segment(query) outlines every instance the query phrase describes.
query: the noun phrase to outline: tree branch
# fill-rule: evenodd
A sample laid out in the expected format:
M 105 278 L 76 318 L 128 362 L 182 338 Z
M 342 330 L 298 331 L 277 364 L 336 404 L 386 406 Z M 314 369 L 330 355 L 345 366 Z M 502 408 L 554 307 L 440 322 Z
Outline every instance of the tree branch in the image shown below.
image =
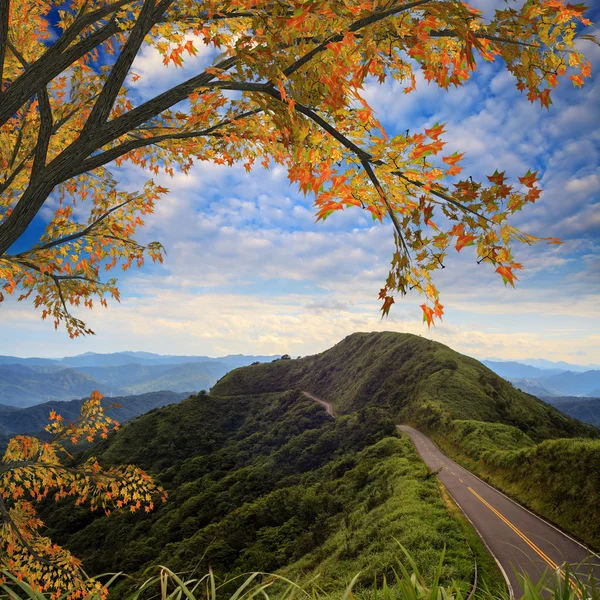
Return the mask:
M 78 280 L 85 281 L 96 284 L 100 284 L 100 281 L 79 275 L 70 275 L 66 276 L 54 275 L 53 273 L 43 272 L 42 269 L 30 262 L 21 260 L 15 260 L 15 262 L 33 270 L 50 279 L 52 279 L 55 285 L 64 311 L 67 316 L 72 316 L 68 308 L 62 291 L 61 282 L 71 280 Z
M 459 202 L 444 192 L 431 188 L 429 192 L 458 208 L 462 211 L 466 212 L 490 222 L 492 222 L 488 218 L 471 209 L 467 206 Z M 401 178 L 410 184 L 422 188 L 426 185 L 421 182 L 410 179 L 400 171 L 394 171 L 393 174 Z
M 539 45 L 522 42 L 518 40 L 494 36 L 477 32 L 475 30 L 474 37 L 481 39 L 486 39 L 491 41 L 529 47 L 539 48 Z M 436 31 L 430 31 L 428 35 L 435 38 L 444 37 L 458 37 L 457 31 L 452 30 L 440 30 Z
M 12 519 L 4 501 L 0 495 L 0 515 L 2 518 L 10 527 L 14 532 L 23 546 L 31 555 L 36 561 L 56 569 L 64 571 L 64 569 L 58 565 L 52 563 L 40 555 L 27 541 L 13 519 Z
M 138 138 L 131 140 L 113 148 L 84 160 L 70 176 L 73 177 L 85 172 L 90 171 L 111 162 L 133 150 L 153 144 L 157 144 L 164 141 L 187 139 L 217 135 L 213 132 L 231 123 L 260 113 L 263 109 L 256 109 L 222 121 L 204 130 L 159 135 L 145 138 Z
M 367 174 L 385 205 L 388 213 L 390 217 L 408 260 L 410 261 L 410 253 L 407 245 L 405 241 L 403 232 L 396 216 L 395 212 L 390 204 L 384 191 L 369 161 L 364 159 L 361 163 Z
M 78 15 L 73 22 L 54 43 L 51 48 L 53 52 L 60 53 L 68 47 L 82 31 L 86 27 L 114 13 L 121 8 L 128 4 L 132 4 L 135 0 L 118 0 L 89 13 L 85 14 L 85 4 L 80 10 Z
M 0 0 L 0 96 L 2 95 L 3 89 L 3 80 L 4 82 L 3 73 L 8 39 L 9 27 L 10 0 Z
M 365 27 L 388 17 L 399 13 L 426 4 L 432 0 L 417 0 L 417 1 L 390 8 L 381 12 L 372 14 L 357 21 L 350 26 L 346 32 L 337 34 L 328 38 L 319 45 L 287 67 L 283 72 L 286 77 L 288 77 L 313 59 L 319 53 L 325 50 L 330 43 L 334 43 L 342 40 L 347 32 L 355 32 Z
M 46 163 L 47 152 L 52 134 L 53 126 L 53 118 L 47 89 L 44 87 L 39 90 L 37 94 L 40 117 L 40 123 L 37 141 L 35 149 L 34 158 L 30 180 L 30 183 L 35 181 L 44 168 Z
M 155 0 L 145 0 L 137 20 L 115 63 L 89 116 L 81 134 L 83 136 L 92 134 L 95 129 L 107 120 L 117 97 L 132 64 L 146 36 L 152 28 L 156 21 L 162 14 L 158 12 L 161 7 L 163 12 L 173 0 L 164 0 L 155 8 Z
M 293 109 L 308 117 L 319 125 L 345 147 L 356 155 L 364 166 L 365 162 L 372 165 L 385 166 L 384 162 L 379 160 L 374 161 L 372 155 L 361 148 L 345 136 L 320 116 L 312 109 L 296 102 Z M 281 101 L 282 101 L 281 95 L 278 90 L 267 84 L 224 81 L 210 84 L 206 87 L 219 87 L 232 90 L 265 93 Z M 455 206 L 464 212 L 468 212 L 489 221 L 486 217 L 480 214 L 459 202 L 443 192 L 432 189 L 429 192 Z M 400 177 L 409 183 L 420 187 L 424 187 L 423 183 L 409 179 L 400 171 L 396 171 L 392 173 Z
M 183 100 L 187 99 L 189 95 L 197 89 L 201 88 L 214 79 L 215 75 L 206 71 L 181 83 L 134 108 L 123 115 L 109 121 L 94 134 L 95 147 L 99 148 L 117 139 Z M 227 70 L 235 64 L 237 59 L 235 56 L 226 59 L 213 66 L 212 69 Z
M 18 129 L 17 139 L 9 160 L 8 167 L 9 171 L 13 166 L 21 146 L 24 134 L 24 124 L 31 105 L 31 100 L 23 111 L 21 117 L 21 121 L 20 125 Z
M 46 250 L 79 238 L 84 237 L 90 233 L 111 214 L 124 206 L 137 199 L 140 196 L 135 196 L 113 207 L 83 230 L 50 242 L 39 247 L 35 247 L 31 249 L 12 256 L 7 256 L 7 259 L 19 259 L 24 256 L 27 256 L 34 252 Z M 17 260 L 18 263 L 22 261 Z M 32 266 L 28 264 L 25 266 Z
M 33 157 L 36 147 L 34 147 L 20 162 L 17 167 L 0 186 L 0 194 L 4 193 L 10 186 L 16 177 L 23 169 L 28 161 Z M 81 110 L 82 106 L 79 106 L 71 111 L 53 124 L 52 131 L 52 136 L 76 114 Z M 9 170 L 13 165 L 15 160 L 23 137 L 23 127 L 20 127 L 18 137 L 9 164 Z M 91 97 L 93 99 L 97 97 L 97 94 Z
M 120 31 L 116 21 L 111 19 L 105 26 L 95 32 L 69 48 L 63 54 L 58 54 L 54 46 L 50 47 L 41 57 L 12 82 L 10 86 L 4 91 L 0 105 L 0 126 L 4 125 L 30 97 L 36 94 L 40 87 L 45 86 L 73 63 Z
M 22 65 L 26 72 L 30 67 L 29 63 L 25 59 L 18 49 L 14 45 L 8 38 L 6 43 L 8 48 Z

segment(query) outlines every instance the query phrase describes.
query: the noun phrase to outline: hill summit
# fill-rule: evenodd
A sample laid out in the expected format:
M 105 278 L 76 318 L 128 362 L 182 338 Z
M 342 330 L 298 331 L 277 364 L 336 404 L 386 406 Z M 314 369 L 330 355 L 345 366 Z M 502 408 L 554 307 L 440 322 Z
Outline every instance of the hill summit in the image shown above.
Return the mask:
M 229 373 L 212 388 L 211 394 L 218 396 L 261 394 L 296 389 L 310 392 L 331 403 L 338 414 L 349 413 L 367 405 L 385 408 L 397 422 L 411 423 L 429 429 L 442 429 L 453 420 L 474 420 L 511 426 L 525 433 L 535 442 L 550 438 L 594 435 L 594 429 L 567 416 L 535 397 L 520 391 L 475 359 L 463 355 L 442 344 L 412 334 L 389 332 L 353 333 L 325 352 L 295 360 L 273 362 L 237 369 Z

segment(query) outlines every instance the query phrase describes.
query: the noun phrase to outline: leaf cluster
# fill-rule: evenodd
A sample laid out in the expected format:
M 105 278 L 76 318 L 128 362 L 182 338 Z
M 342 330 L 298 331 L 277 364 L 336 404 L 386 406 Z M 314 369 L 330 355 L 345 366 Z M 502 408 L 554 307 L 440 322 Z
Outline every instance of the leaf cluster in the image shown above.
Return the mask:
M 110 430 L 118 427 L 118 423 L 104 413 L 100 394 L 95 393 L 82 405 L 79 419 L 69 423 L 52 409 L 46 432 L 51 435 L 48 442 L 29 436 L 17 436 L 10 440 L 0 464 L 0 540 L 3 550 L 0 558 L 2 565 L 20 580 L 25 580 L 34 591 L 52 593 L 55 598 L 67 593 L 73 599 L 91 594 L 106 595 L 106 588 L 100 582 L 88 579 L 82 570 L 80 561 L 44 534 L 45 527 L 36 510 L 36 504 L 48 498 L 56 501 L 72 497 L 76 505 L 87 505 L 92 511 L 101 510 L 108 515 L 113 509 L 135 511 L 143 507 L 147 512 L 152 509 L 157 498 L 166 500 L 166 493 L 143 471 L 131 465 L 102 468 L 96 459 L 91 457 L 79 464 L 73 464 L 65 445 L 94 440 L 97 435 L 106 438 Z

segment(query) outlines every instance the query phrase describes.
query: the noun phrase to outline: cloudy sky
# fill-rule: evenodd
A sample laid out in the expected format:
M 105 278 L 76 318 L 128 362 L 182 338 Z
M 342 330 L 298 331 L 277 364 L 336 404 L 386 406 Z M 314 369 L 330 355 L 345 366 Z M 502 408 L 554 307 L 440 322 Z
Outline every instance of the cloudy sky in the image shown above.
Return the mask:
M 447 123 L 446 149 L 466 151 L 465 171 L 480 179 L 497 168 L 514 177 L 539 168 L 544 195 L 512 223 L 533 234 L 563 238 L 564 245 L 516 249 L 515 258 L 525 266 L 516 289 L 506 288 L 490 266 L 477 265 L 473 251 L 451 252 L 447 267 L 437 281 L 445 311 L 444 322 L 429 330 L 421 321 L 420 298 L 414 294 L 396 302 L 388 318 L 381 321 L 377 294 L 386 276 L 392 252 L 392 233 L 390 225 L 373 225 L 369 214 L 357 209 L 333 215 L 324 223 L 315 223 L 312 201 L 291 188 L 284 170 L 258 168 L 248 175 L 242 167 L 229 168 L 200 163 L 187 175 L 154 178 L 170 190 L 148 222 L 143 239 L 161 241 L 168 251 L 164 267 L 147 267 L 120 278 L 121 302 L 83 315 L 97 335 L 75 340 L 41 319 L 31 305 L 10 300 L 0 306 L 0 354 L 58 356 L 82 353 L 132 350 L 201 355 L 284 353 L 303 355 L 322 351 L 352 332 L 383 330 L 410 332 L 434 339 L 472 356 L 509 359 L 542 358 L 583 364 L 600 362 L 600 166 L 600 80 L 596 75 L 581 91 L 562 81 L 549 112 L 527 102 L 501 64 L 483 65 L 476 77 L 463 88 L 445 92 L 419 78 L 418 91 L 406 96 L 397 84 L 367 84 L 366 97 L 391 133 L 422 128 L 438 121 Z M 186 62 L 185 70 L 165 69 L 158 54 L 146 48 L 132 69 L 141 76 L 135 91 L 144 99 L 199 70 L 211 58 L 206 53 Z M 115 172 L 130 189 L 138 188 L 148 175 L 132 167 Z M 596 71 L 600 66 L 600 49 L 589 42 L 584 47 Z M 30 236 L 43 225 L 43 220 L 34 224 Z

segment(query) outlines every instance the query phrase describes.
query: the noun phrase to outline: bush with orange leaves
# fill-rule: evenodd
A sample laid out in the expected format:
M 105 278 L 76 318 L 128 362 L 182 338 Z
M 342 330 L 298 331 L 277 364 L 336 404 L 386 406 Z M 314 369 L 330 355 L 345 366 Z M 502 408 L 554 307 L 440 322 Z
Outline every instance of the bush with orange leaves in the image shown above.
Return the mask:
M 117 429 L 119 424 L 105 414 L 101 403 L 102 395 L 95 391 L 82 406 L 79 418 L 74 422 L 67 422 L 52 410 L 46 430 L 51 436 L 48 442 L 29 436 L 17 436 L 10 440 L 0 466 L 0 541 L 3 550 L 0 556 L 0 564 L 19 579 L 25 581 L 39 592 L 49 592 L 54 599 L 66 593 L 71 598 L 81 598 L 93 594 L 105 597 L 107 589 L 95 579 L 89 579 L 82 570 L 80 561 L 67 550 L 55 544 L 42 533 L 44 525 L 36 513 L 35 503 L 49 497 L 57 501 L 67 497 L 73 497 L 77 505 L 87 503 L 92 511 L 103 510 L 107 515 L 114 509 L 136 511 L 143 508 L 148 512 L 153 509 L 155 499 L 166 501 L 167 494 L 143 471 L 131 465 L 103 469 L 93 457 L 83 462 L 71 461 L 72 457 L 65 447 L 65 443 L 91 442 L 98 436 L 106 438 L 111 429 Z M 74 466 L 66 466 L 66 461 L 75 462 Z

